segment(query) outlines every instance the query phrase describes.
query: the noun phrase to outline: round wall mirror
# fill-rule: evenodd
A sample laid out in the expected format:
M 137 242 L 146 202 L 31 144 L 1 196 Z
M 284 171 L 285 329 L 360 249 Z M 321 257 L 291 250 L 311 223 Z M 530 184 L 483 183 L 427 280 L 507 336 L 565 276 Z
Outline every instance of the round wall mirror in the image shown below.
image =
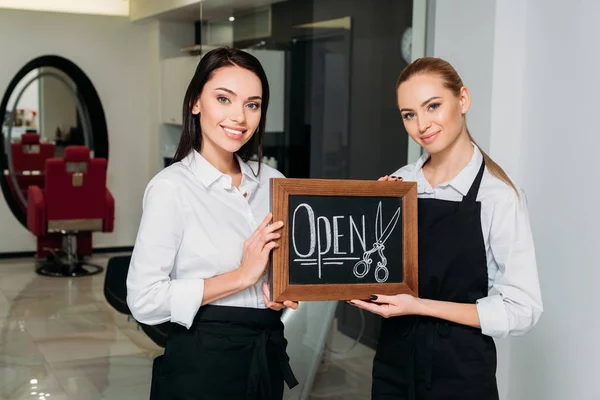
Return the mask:
M 49 158 L 62 158 L 66 146 L 83 145 L 89 148 L 91 157 L 108 158 L 108 141 L 107 128 L 103 109 L 98 95 L 90 80 L 79 67 L 67 59 L 57 56 L 44 56 L 32 60 L 19 71 L 10 83 L 4 94 L 0 108 L 0 119 L 2 128 L 0 144 L 0 169 L 2 173 L 0 180 L 2 191 L 11 210 L 23 226 L 27 227 L 27 188 L 31 185 L 44 187 L 44 170 L 45 160 Z

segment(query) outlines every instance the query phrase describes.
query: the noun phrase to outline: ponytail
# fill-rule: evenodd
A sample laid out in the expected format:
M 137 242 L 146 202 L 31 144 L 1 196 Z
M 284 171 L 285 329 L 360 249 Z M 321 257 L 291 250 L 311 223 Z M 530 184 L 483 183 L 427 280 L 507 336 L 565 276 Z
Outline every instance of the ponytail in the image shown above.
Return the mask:
M 467 128 L 467 133 L 470 141 L 476 145 L 480 151 L 483 157 L 486 167 L 491 174 L 511 187 L 515 192 L 518 198 L 520 199 L 520 195 L 517 188 L 509 177 L 503 169 L 484 152 L 481 148 L 475 141 L 470 133 Z

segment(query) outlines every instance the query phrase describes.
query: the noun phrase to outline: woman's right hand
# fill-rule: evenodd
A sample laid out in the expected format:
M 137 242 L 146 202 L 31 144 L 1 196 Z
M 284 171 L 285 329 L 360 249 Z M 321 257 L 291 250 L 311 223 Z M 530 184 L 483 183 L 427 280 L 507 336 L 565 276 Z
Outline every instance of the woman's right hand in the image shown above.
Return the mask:
M 244 251 L 241 264 L 239 270 L 242 280 L 246 286 L 251 286 L 257 283 L 260 278 L 263 274 L 266 268 L 271 250 L 279 245 L 275 240 L 280 238 L 280 233 L 275 232 L 283 227 L 283 221 L 278 221 L 270 225 L 273 216 L 270 212 L 254 232 L 244 243 Z

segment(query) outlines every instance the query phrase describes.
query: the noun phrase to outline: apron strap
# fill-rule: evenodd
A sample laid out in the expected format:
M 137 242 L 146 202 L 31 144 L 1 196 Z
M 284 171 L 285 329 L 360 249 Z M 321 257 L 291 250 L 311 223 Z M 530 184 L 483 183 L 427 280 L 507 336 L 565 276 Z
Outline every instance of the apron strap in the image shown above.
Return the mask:
M 260 398 L 265 399 L 272 399 L 271 386 L 267 356 L 266 357 L 267 347 L 267 330 L 257 336 L 255 340 L 254 353 L 252 358 L 247 388 L 247 396 L 248 400 L 253 400 L 257 398 L 257 392 L 261 394 Z
M 270 341 L 276 348 L 277 356 L 282 374 L 285 381 L 290 389 L 299 384 L 293 373 L 289 364 L 289 357 L 287 356 L 285 338 L 280 330 L 274 331 L 266 330 L 257 335 L 255 342 L 254 353 L 252 359 L 247 388 L 247 396 L 249 400 L 253 400 L 257 398 L 257 394 L 260 393 L 260 398 L 266 400 L 272 399 L 270 374 L 267 356 L 267 345 Z
M 482 159 L 482 163 L 478 173 L 469 190 L 467 194 L 463 199 L 463 202 L 472 202 L 472 203 L 476 202 L 477 197 L 481 183 L 485 168 L 485 161 Z

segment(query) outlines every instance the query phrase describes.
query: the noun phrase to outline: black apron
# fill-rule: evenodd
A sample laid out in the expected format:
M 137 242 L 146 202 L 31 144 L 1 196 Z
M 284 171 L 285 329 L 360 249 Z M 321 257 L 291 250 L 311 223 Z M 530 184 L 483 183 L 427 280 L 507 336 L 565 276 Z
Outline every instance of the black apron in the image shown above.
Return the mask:
M 150 400 L 222 400 L 226 399 L 253 400 L 280 400 L 283 396 L 283 380 L 292 388 L 298 384 L 289 365 L 289 358 L 286 352 L 287 342 L 283 334 L 283 324 L 280 319 L 282 312 L 275 310 L 207 305 L 200 308 L 189 330 L 178 324 L 172 324 L 171 335 L 167 342 L 164 354 L 154 360 Z
M 384 319 L 373 365 L 372 399 L 441 400 L 495 400 L 499 399 L 496 380 L 496 349 L 492 338 L 482 334 L 481 330 L 435 318 L 410 315 Z M 476 200 L 485 167 L 483 163 L 468 193 L 461 202 L 457 202 L 434 199 L 418 199 L 419 256 L 419 297 L 436 300 L 471 304 L 488 295 L 488 280 L 486 254 L 481 223 L 481 204 Z

